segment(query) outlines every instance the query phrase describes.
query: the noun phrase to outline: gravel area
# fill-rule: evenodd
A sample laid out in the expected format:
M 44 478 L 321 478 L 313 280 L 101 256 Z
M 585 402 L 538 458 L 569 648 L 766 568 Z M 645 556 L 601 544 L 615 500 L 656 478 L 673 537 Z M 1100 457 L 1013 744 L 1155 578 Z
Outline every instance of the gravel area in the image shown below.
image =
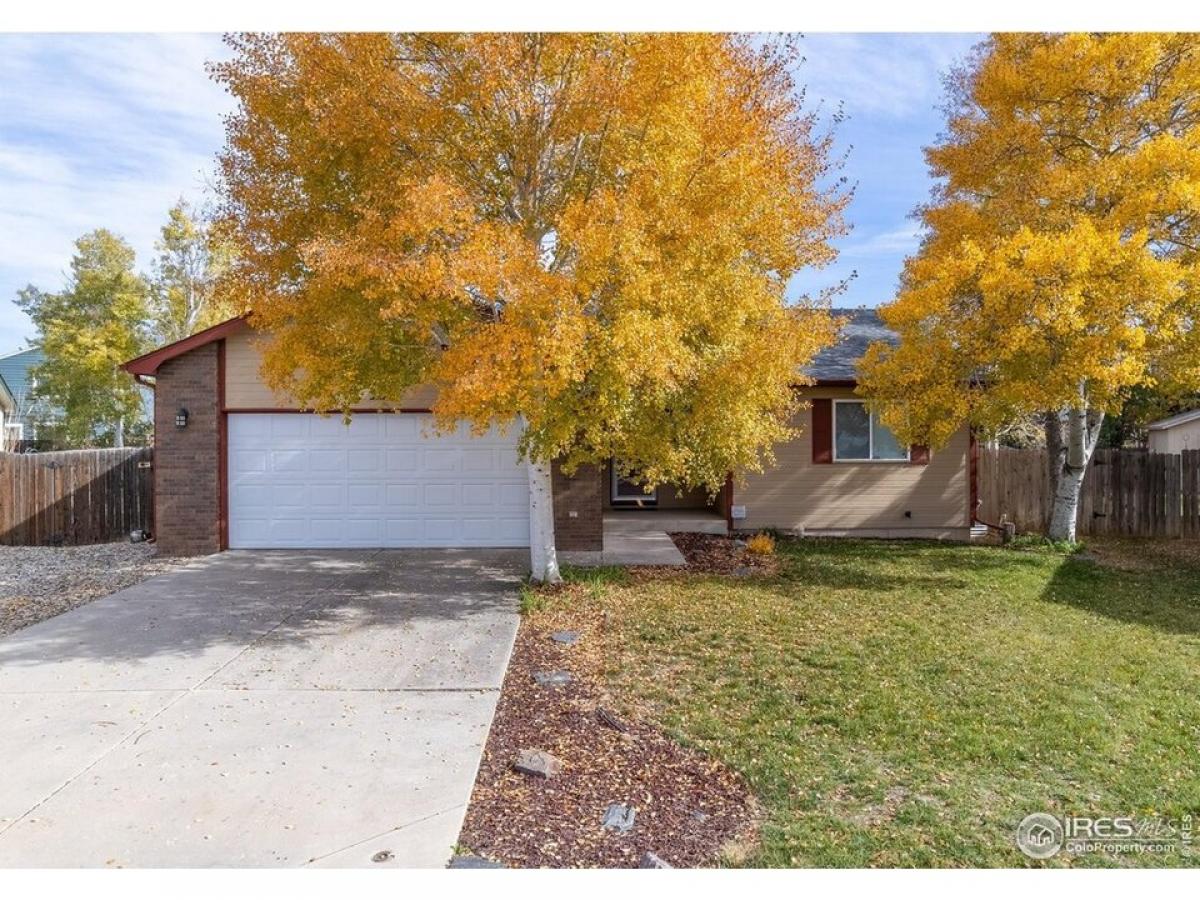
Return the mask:
M 181 560 L 157 556 L 154 544 L 122 542 L 78 547 L 18 547 L 0 546 L 0 635 L 5 635 L 62 613 L 171 569 L 180 564 Z

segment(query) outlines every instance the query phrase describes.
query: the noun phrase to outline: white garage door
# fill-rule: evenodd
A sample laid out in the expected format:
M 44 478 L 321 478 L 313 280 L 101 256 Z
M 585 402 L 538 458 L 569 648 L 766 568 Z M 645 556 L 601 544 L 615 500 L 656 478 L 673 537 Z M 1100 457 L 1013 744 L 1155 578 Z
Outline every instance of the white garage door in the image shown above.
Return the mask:
M 475 439 L 464 426 L 454 435 L 433 436 L 431 416 L 419 414 L 355 414 L 348 426 L 336 415 L 230 413 L 228 423 L 229 545 L 234 548 L 520 547 L 529 545 L 528 486 L 526 471 L 518 463 L 515 432 L 502 437 L 497 430 Z

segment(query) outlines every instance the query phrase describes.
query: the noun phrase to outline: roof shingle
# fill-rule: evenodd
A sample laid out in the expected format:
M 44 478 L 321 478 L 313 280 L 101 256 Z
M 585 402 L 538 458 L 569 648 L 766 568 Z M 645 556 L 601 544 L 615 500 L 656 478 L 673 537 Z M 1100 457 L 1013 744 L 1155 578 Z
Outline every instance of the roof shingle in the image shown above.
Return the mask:
M 893 344 L 898 340 L 896 334 L 885 326 L 875 309 L 861 308 L 834 308 L 829 311 L 834 317 L 847 319 L 836 343 L 820 351 L 803 370 L 804 374 L 818 381 L 857 381 L 857 364 L 872 341 L 883 340 Z

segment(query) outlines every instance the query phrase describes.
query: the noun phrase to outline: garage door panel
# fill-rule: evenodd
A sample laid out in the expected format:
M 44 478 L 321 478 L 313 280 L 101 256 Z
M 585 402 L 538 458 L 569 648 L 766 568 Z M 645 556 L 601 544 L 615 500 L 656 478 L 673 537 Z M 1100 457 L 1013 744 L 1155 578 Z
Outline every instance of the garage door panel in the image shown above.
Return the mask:
M 449 518 L 425 518 L 422 522 L 424 540 L 434 546 L 451 544 L 455 541 L 457 520 Z
M 494 487 L 491 483 L 477 482 L 475 483 L 463 483 L 462 488 L 462 503 L 464 507 L 472 508 L 483 507 L 488 508 L 494 504 Z
M 436 435 L 429 414 L 365 414 L 355 416 L 347 427 L 338 417 L 323 418 L 310 414 L 229 414 L 229 544 L 234 547 L 383 547 L 528 546 L 528 484 L 515 452 L 517 434 L 502 436 L 494 429 L 478 438 L 463 426 L 450 435 Z
M 287 449 L 283 450 L 270 450 L 269 455 L 269 471 L 280 473 L 305 473 L 308 468 L 306 451 L 302 449 Z
M 382 471 L 382 450 L 374 448 L 359 448 L 348 451 L 347 456 L 347 471 L 355 474 L 370 473 L 377 473 Z
M 459 485 L 451 483 L 427 483 L 422 486 L 423 501 L 426 506 L 435 507 L 444 507 L 456 505 L 460 502 Z
M 407 473 L 418 471 L 418 452 L 414 449 L 387 449 L 386 454 L 386 467 L 388 472 Z
M 273 486 L 271 493 L 271 501 L 274 507 L 278 508 L 283 507 L 305 508 L 310 504 L 309 487 L 304 484 L 282 484 Z
M 309 485 L 309 500 L 313 510 L 324 514 L 328 514 L 335 511 L 344 511 L 347 503 L 347 487 L 342 484 L 335 484 L 321 483 Z
M 344 535 L 344 519 L 340 516 L 336 518 L 310 518 L 310 536 L 314 544 L 331 543 L 341 541 Z
M 422 423 L 418 419 L 423 417 L 408 415 L 388 416 L 384 422 L 384 435 L 389 441 L 404 442 L 412 442 L 421 438 L 420 430 Z
M 347 464 L 345 451 L 338 449 L 321 449 L 313 448 L 309 453 L 309 470 L 313 472 L 337 472 L 345 470 Z
M 527 509 L 528 503 L 528 488 L 526 483 L 502 483 L 497 485 L 499 506 L 508 509 Z
M 405 483 L 401 484 L 387 484 L 386 489 L 386 503 L 389 509 L 405 509 L 414 510 L 420 506 L 420 486 L 415 483 Z
M 289 546 L 297 546 L 302 544 L 309 538 L 309 518 L 289 518 L 274 516 L 269 523 L 269 535 L 271 540 L 280 542 Z
M 384 498 L 376 484 L 367 484 L 350 483 L 346 489 L 346 497 L 349 508 L 353 510 L 374 509 L 381 506 Z
M 497 537 L 499 545 L 506 546 L 511 543 L 523 546 L 527 546 L 529 542 L 529 523 L 527 517 L 511 517 L 497 519 Z
M 266 429 L 266 434 L 275 441 L 307 437 L 310 419 L 319 418 L 302 415 L 276 415 L 268 417 L 270 420 Z
M 459 452 L 457 448 L 450 448 L 437 447 L 423 450 L 421 460 L 423 469 L 428 472 L 448 473 L 458 471 L 460 466 Z
M 250 449 L 236 451 L 232 456 L 231 462 L 240 473 L 247 474 L 257 472 L 266 472 L 268 468 L 268 454 L 267 450 Z
M 386 518 L 385 523 L 385 539 L 389 546 L 418 546 L 421 542 L 422 533 L 421 520 L 416 518 Z

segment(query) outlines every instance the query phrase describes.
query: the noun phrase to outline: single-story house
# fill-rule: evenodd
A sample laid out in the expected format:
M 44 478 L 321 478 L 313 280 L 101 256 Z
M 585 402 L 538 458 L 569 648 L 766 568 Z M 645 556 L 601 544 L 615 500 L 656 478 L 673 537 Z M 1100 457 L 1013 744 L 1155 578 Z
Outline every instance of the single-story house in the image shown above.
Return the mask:
M 260 377 L 260 356 L 253 329 L 239 317 L 125 363 L 124 369 L 155 388 L 155 533 L 165 554 L 207 554 L 227 548 L 521 547 L 529 542 L 527 477 L 512 433 L 430 435 L 432 390 L 416 387 L 398 404 L 363 404 L 345 425 L 340 416 L 318 416 L 271 392 Z M 705 530 L 782 530 L 813 535 L 969 539 L 975 506 L 973 438 L 965 426 L 942 450 L 902 446 L 871 416 L 855 392 L 855 365 L 870 341 L 891 336 L 872 309 L 833 310 L 849 320 L 837 344 L 818 354 L 806 373 L 815 383 L 796 388 L 807 404 L 797 413 L 798 438 L 775 448 L 778 463 L 766 473 L 731 477 L 717 496 L 665 486 L 649 489 L 618 477 L 611 465 L 585 466 L 569 477 L 554 467 L 556 541 L 560 550 L 600 550 L 605 517 L 655 516 L 666 527 Z
M 1 374 L 0 376 L 0 450 L 7 450 L 21 439 L 20 425 L 16 422 L 17 403 L 15 397 Z
M 31 371 L 45 360 L 42 350 L 35 348 L 26 349 L 0 355 L 0 378 L 4 381 L 12 401 L 12 408 L 5 420 L 9 429 L 7 437 L 10 443 L 37 440 L 38 425 L 44 424 L 47 415 L 34 398 L 35 381 Z
M 1200 409 L 1183 412 L 1151 423 L 1148 427 L 1148 448 L 1151 452 L 1162 453 L 1179 453 L 1185 450 L 1200 449 Z

